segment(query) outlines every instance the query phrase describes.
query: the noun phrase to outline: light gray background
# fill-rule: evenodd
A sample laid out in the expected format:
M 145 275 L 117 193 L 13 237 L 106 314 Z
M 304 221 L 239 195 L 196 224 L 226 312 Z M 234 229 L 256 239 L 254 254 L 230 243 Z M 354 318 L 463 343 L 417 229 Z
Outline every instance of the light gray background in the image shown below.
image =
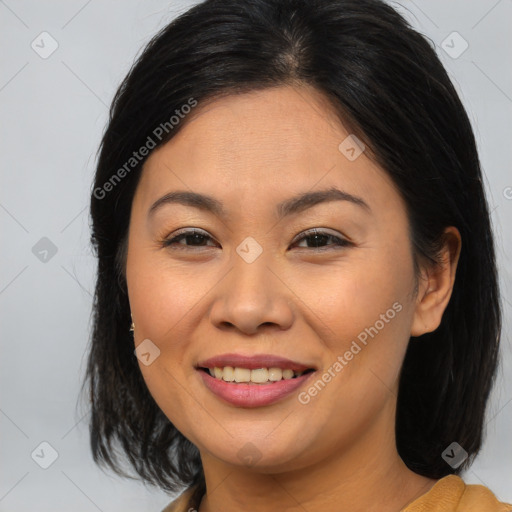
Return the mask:
M 0 289 L 2 332 L 0 384 L 2 393 L 0 414 L 1 444 L 0 511 L 159 511 L 173 497 L 103 472 L 94 465 L 89 450 L 87 417 L 76 412 L 77 393 L 84 373 L 95 265 L 89 246 L 88 205 L 95 155 L 107 118 L 107 109 L 115 90 L 141 48 L 156 31 L 195 2 L 154 0 L 76 0 L 59 2 L 0 0 L 1 65 L 0 70 L 1 158 L 0 218 L 2 239 Z M 511 129 L 512 91 L 510 59 L 512 44 L 512 0 L 404 0 L 392 4 L 435 43 L 475 126 L 496 233 L 505 318 L 502 348 L 504 359 L 492 397 L 485 446 L 473 467 L 463 477 L 467 482 L 487 484 L 501 499 L 512 503 L 512 425 L 511 271 L 512 238 L 509 224 L 512 217 Z M 58 459 L 47 469 L 42 469 L 30 456 L 45 440 L 58 452 Z M 33 40 L 42 47 L 38 34 L 46 30 L 59 43 L 56 52 L 44 59 L 30 47 Z M 441 46 L 444 39 L 458 53 L 461 42 L 449 35 L 457 30 L 470 47 L 456 59 L 449 56 Z M 31 250 L 45 236 L 58 248 L 54 256 Z M 45 39 L 45 52 L 50 48 L 50 39 Z

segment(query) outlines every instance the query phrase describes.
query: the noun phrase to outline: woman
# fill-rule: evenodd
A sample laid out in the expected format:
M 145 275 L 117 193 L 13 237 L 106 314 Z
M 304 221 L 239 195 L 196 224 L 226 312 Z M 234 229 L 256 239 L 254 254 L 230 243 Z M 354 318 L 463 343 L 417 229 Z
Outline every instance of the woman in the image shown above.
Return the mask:
M 116 459 L 114 444 L 119 445 L 142 480 L 173 492 L 187 489 L 166 511 L 298 510 L 359 511 L 510 511 L 484 486 L 467 486 L 458 475 L 472 463 L 481 446 L 485 408 L 496 371 L 501 319 L 492 232 L 473 132 L 465 111 L 433 48 L 396 12 L 380 0 L 207 0 L 177 18 L 150 42 L 118 90 L 102 142 L 91 200 L 92 238 L 98 258 L 94 324 L 87 376 L 92 407 L 91 444 L 94 458 L 127 477 Z

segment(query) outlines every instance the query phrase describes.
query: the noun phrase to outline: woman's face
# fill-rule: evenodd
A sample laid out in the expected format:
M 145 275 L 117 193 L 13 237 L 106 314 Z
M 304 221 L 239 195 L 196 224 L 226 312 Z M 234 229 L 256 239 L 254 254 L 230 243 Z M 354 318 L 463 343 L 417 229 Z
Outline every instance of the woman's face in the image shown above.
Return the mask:
M 132 205 L 127 263 L 127 281 L 140 369 L 152 396 L 172 423 L 198 447 L 204 460 L 212 457 L 231 465 L 258 467 L 264 473 L 304 467 L 378 437 L 377 432 L 393 432 L 399 371 L 416 318 L 413 265 L 405 206 L 390 178 L 359 149 L 320 94 L 312 88 L 282 87 L 222 98 L 194 110 L 178 134 L 148 157 Z M 232 367 L 213 377 L 197 367 L 215 356 L 221 359 L 208 366 Z M 275 369 L 314 369 L 295 380 Z M 267 383 L 242 383 L 250 377 Z M 184 196 L 192 193 L 204 197 L 200 200 Z M 181 196 L 161 198 L 180 191 Z

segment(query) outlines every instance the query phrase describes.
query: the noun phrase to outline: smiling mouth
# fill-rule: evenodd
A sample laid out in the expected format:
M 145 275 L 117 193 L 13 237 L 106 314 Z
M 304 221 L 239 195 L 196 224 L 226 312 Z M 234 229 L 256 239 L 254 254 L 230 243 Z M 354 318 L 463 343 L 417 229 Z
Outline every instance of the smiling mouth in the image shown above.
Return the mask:
M 303 371 L 297 371 L 290 369 L 284 369 L 276 367 L 251 369 L 239 367 L 225 366 L 227 367 L 216 367 L 212 368 L 200 367 L 198 369 L 208 374 L 215 379 L 234 384 L 245 384 L 268 385 L 285 380 L 295 379 L 301 376 L 315 371 L 312 367 Z

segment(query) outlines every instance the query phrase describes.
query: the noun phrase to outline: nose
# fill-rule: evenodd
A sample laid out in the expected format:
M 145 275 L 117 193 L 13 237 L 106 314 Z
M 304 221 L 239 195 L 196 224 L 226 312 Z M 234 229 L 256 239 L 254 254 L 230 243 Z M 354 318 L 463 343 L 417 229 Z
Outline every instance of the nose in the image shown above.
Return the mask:
M 239 257 L 234 257 L 234 264 L 232 268 L 216 288 L 216 293 L 210 313 L 210 320 L 218 328 L 224 330 L 238 330 L 247 335 L 255 334 L 261 331 L 289 329 L 293 322 L 294 312 L 291 306 L 293 294 L 286 285 L 285 281 L 276 270 L 270 268 L 268 259 L 262 255 L 253 262 L 248 263 Z

